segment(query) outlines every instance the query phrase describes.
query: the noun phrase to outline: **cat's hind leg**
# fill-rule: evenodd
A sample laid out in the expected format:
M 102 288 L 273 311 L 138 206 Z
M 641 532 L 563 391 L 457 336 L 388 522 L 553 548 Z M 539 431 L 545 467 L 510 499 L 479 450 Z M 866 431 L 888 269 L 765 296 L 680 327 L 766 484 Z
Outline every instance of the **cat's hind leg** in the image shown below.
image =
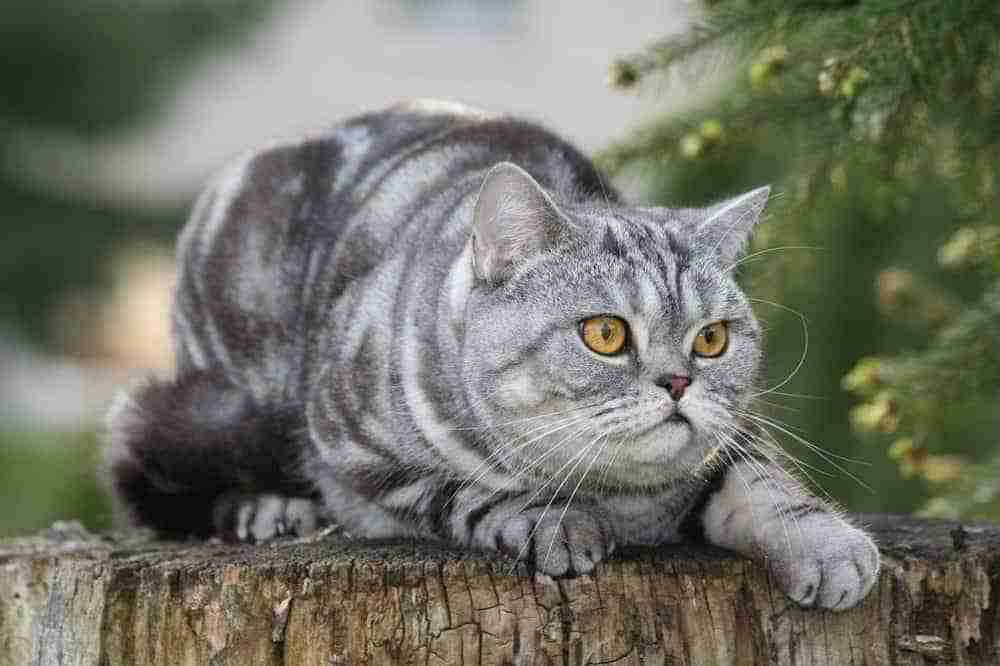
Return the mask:
M 150 380 L 121 397 L 109 415 L 110 449 L 108 464 L 113 491 L 133 521 L 170 537 L 214 535 L 236 540 L 262 540 L 285 533 L 303 533 L 315 528 L 319 519 L 315 506 L 315 490 L 297 474 L 304 433 L 300 415 L 295 409 L 260 405 L 247 393 L 213 372 L 191 371 L 174 380 Z
M 220 536 L 229 540 L 257 543 L 269 541 L 274 538 L 289 535 L 306 535 L 315 531 L 320 522 L 317 502 L 310 499 L 266 493 L 262 494 L 234 494 L 223 496 L 214 505 L 214 524 Z

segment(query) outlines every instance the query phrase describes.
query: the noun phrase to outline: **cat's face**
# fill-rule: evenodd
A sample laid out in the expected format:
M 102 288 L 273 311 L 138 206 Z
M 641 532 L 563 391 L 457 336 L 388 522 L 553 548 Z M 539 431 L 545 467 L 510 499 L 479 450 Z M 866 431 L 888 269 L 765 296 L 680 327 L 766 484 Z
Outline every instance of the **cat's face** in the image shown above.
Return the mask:
M 733 410 L 742 408 L 756 376 L 761 357 L 760 330 L 746 297 L 733 280 L 731 266 L 751 224 L 726 214 L 713 221 L 724 227 L 712 235 L 697 231 L 720 209 L 692 210 L 642 209 L 586 210 L 561 207 L 553 221 L 563 226 L 564 233 L 551 232 L 540 247 L 524 250 L 506 265 L 503 257 L 483 256 L 483 248 L 476 247 L 481 262 L 507 271 L 493 276 L 478 267 L 480 278 L 466 309 L 466 348 L 463 360 L 466 383 L 499 462 L 511 472 L 589 486 L 657 485 L 690 472 L 732 435 Z M 758 192 L 750 208 L 735 206 L 731 212 L 757 216 L 767 194 Z M 726 219 L 731 233 L 742 235 L 726 246 Z

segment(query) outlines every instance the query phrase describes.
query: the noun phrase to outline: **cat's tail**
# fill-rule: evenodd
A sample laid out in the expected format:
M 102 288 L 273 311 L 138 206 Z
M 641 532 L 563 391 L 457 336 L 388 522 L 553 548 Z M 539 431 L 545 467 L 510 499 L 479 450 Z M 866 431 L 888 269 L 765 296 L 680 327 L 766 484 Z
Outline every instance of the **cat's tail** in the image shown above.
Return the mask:
M 303 437 L 303 416 L 295 410 L 260 406 L 249 395 L 213 372 L 194 371 L 172 380 L 148 380 L 119 397 L 108 416 L 110 445 L 105 469 L 114 495 L 133 523 L 151 527 L 162 535 L 172 537 L 217 535 L 231 538 L 233 498 L 250 495 L 311 496 L 314 490 L 296 473 Z

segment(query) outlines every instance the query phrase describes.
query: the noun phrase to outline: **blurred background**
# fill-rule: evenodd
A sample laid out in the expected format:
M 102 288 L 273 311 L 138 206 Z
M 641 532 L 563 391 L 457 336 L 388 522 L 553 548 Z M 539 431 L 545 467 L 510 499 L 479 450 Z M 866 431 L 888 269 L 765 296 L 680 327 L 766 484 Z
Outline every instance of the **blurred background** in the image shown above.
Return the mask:
M 111 526 L 111 507 L 98 479 L 102 416 L 116 391 L 150 372 L 171 372 L 168 308 L 173 277 L 173 241 L 201 184 L 230 158 L 247 148 L 323 127 L 358 112 L 414 97 L 438 97 L 529 117 L 551 126 L 596 158 L 630 197 L 664 205 L 698 204 L 770 182 L 777 193 L 750 255 L 738 269 L 768 329 L 769 370 L 751 415 L 795 460 L 803 475 L 851 510 L 997 517 L 1000 476 L 997 397 L 1000 384 L 1000 294 L 995 285 L 1000 262 L 995 176 L 1000 128 L 996 109 L 999 11 L 984 0 L 948 3 L 881 0 L 713 0 L 636 0 L 624 10 L 608 3 L 512 0 L 382 0 L 360 3 L 255 0 L 7 1 L 0 11 L 0 310 L 0 536 L 30 531 L 69 517 L 97 530 Z

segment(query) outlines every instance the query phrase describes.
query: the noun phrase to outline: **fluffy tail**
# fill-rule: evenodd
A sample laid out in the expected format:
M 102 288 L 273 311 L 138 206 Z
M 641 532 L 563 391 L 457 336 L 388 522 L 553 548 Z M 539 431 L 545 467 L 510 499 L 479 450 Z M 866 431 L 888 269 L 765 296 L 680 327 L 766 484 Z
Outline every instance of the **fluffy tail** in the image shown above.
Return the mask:
M 313 488 L 296 473 L 303 444 L 304 425 L 301 410 L 268 408 L 255 403 L 246 393 L 213 373 L 198 371 L 170 381 L 151 380 L 122 396 L 108 415 L 111 444 L 107 465 L 114 493 L 135 523 L 151 527 L 167 537 L 223 535 L 230 517 L 219 515 L 232 503 L 225 500 L 239 494 L 274 493 L 287 496 L 313 497 Z

